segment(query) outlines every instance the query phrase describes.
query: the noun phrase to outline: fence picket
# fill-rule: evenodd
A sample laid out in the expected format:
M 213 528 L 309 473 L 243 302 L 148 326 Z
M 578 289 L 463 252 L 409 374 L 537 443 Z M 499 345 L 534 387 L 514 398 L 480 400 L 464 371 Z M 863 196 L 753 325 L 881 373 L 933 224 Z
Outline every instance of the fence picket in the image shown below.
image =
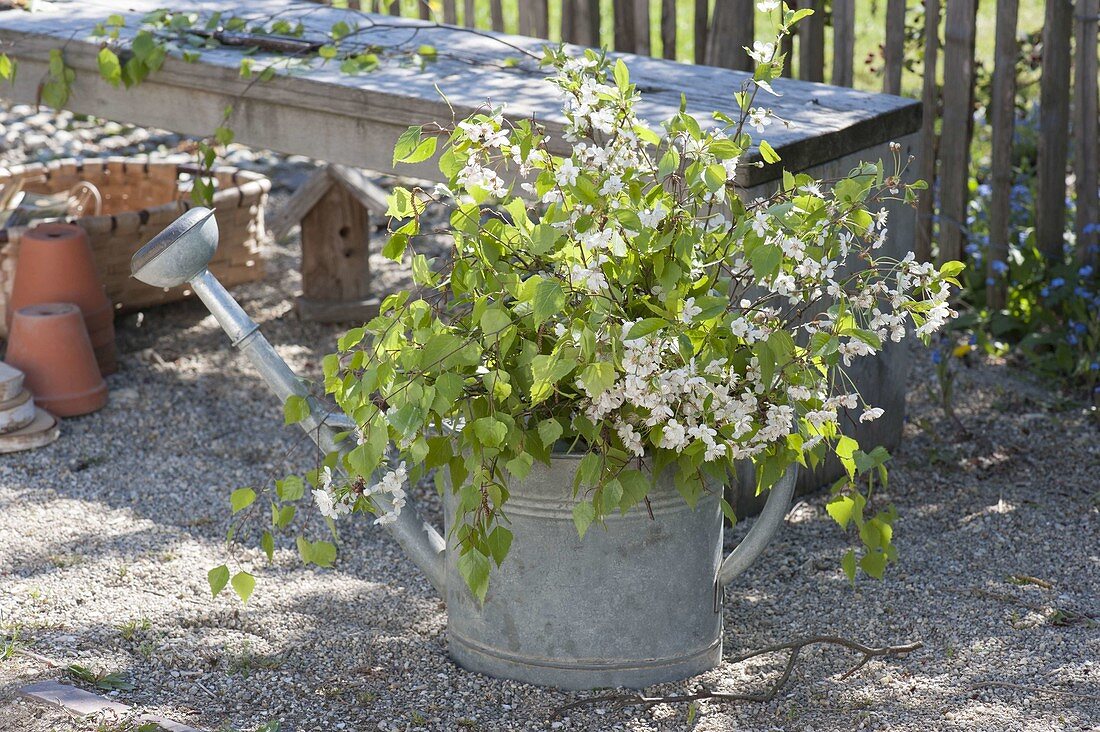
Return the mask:
M 889 94 L 900 95 L 901 91 L 901 83 L 905 49 L 904 44 L 906 4 L 905 0 L 888 0 L 886 8 L 886 23 L 884 49 L 884 82 L 883 91 Z
M 548 0 L 519 0 L 519 34 L 539 38 L 548 38 L 549 33 L 548 12 Z
M 456 0 L 443 0 L 443 22 L 446 24 L 457 25 L 457 15 Z
M 599 0 L 563 0 L 562 11 L 562 37 L 564 41 L 586 46 L 600 46 L 600 21 Z
M 635 44 L 635 53 L 643 55 L 651 55 L 650 13 L 648 0 L 634 0 Z
M 634 16 L 635 5 L 633 0 L 613 0 L 614 28 L 614 50 L 625 52 L 635 52 L 637 47 L 637 40 L 636 36 L 637 28 Z
M 794 45 L 792 35 L 785 35 L 782 39 L 780 46 L 784 59 L 783 63 L 782 76 L 789 78 L 792 76 L 792 61 L 794 53 Z
M 708 19 L 709 7 L 708 0 L 695 0 L 694 13 L 694 63 L 703 65 L 706 61 L 709 17 Z
M 1042 78 L 1040 84 L 1040 124 L 1037 163 L 1036 229 L 1037 245 L 1050 261 L 1060 260 L 1063 252 L 1063 235 L 1065 223 L 1066 168 L 1068 152 L 1068 142 L 1070 86 L 1070 38 L 1072 22 L 1072 6 L 1070 0 L 1047 0 L 1046 5 L 1043 32 Z
M 931 260 L 932 240 L 934 229 L 937 149 L 935 122 L 938 115 L 939 92 L 936 78 L 939 49 L 940 0 L 925 0 L 925 13 L 924 73 L 922 91 L 923 120 L 920 135 L 920 158 L 918 164 L 918 175 L 928 186 L 918 201 L 916 217 L 915 254 L 918 261 L 926 262 Z
M 832 14 L 833 30 L 833 52 L 831 74 L 831 81 L 833 85 L 850 87 L 853 85 L 854 61 L 855 7 L 854 0 L 833 0 Z
M 944 84 L 940 150 L 940 196 L 939 261 L 960 259 L 965 231 L 968 196 L 969 152 L 972 122 L 974 70 L 974 50 L 977 0 L 947 0 L 946 9 L 944 68 L 950 73 L 950 83 Z
M 706 61 L 708 65 L 741 70 L 751 70 L 752 63 L 743 47 L 752 47 L 754 34 L 754 21 L 755 9 L 753 0 L 728 0 L 716 3 L 709 33 Z
M 1098 161 L 1100 154 L 1098 147 L 1098 100 L 1097 81 L 1099 76 L 1097 50 L 1098 15 L 1100 15 L 1100 0 L 1077 0 L 1075 79 L 1074 127 L 1075 146 L 1074 151 L 1077 208 L 1075 222 L 1076 243 L 1078 260 L 1081 264 L 1090 264 L 1100 269 L 1100 234 L 1094 229 L 1086 233 L 1086 227 L 1100 225 L 1100 202 L 1098 198 Z
M 677 42 L 676 36 L 677 26 L 677 0 L 662 0 L 662 11 L 660 28 L 662 51 L 662 57 L 666 59 L 675 59 Z
M 432 12 L 430 4 L 427 0 L 419 0 L 417 4 L 419 19 L 426 20 L 430 20 L 432 17 Z
M 504 32 L 504 24 L 502 0 L 490 0 L 490 22 L 492 30 L 499 32 Z
M 824 80 L 824 0 L 801 0 L 799 7 L 811 7 L 814 11 L 812 15 L 802 20 L 799 24 L 798 30 L 799 40 L 799 78 L 803 80 L 820 82 Z
M 997 263 L 1006 264 L 1008 260 L 1009 208 L 1012 184 L 1012 163 L 1015 111 L 1017 41 L 1016 36 L 1018 8 L 1018 0 L 998 0 L 995 36 L 995 58 L 991 96 L 991 123 L 992 127 L 991 154 L 992 170 L 991 179 L 992 195 L 990 207 L 989 244 L 986 254 L 987 292 L 987 304 L 993 309 L 1003 309 L 1007 295 L 1007 280 L 1002 272 L 997 271 Z
M 476 27 L 476 13 L 475 0 L 464 0 L 464 7 L 463 24 L 467 27 Z

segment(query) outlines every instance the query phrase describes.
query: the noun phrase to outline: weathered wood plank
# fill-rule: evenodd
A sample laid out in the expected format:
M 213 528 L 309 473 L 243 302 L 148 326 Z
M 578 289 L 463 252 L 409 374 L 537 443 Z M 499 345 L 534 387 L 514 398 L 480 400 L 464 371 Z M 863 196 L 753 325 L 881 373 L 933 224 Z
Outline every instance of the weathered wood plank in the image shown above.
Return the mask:
M 519 28 L 521 34 L 543 39 L 548 38 L 549 32 L 548 0 L 519 0 Z
M 423 20 L 429 20 L 432 16 L 431 6 L 428 0 L 418 0 L 417 6 L 419 17 Z
M 635 33 L 636 53 L 644 55 L 651 55 L 651 45 L 650 12 L 648 0 L 633 0 L 634 6 L 633 12 L 635 27 Z
M 884 92 L 897 95 L 901 93 L 901 83 L 904 60 L 904 43 L 906 4 L 905 0 L 887 0 L 885 37 L 884 46 Z
M 793 35 L 784 35 L 780 44 L 781 52 L 783 56 L 783 67 L 781 75 L 787 78 L 792 77 L 792 69 L 794 50 L 794 44 Z
M 504 32 L 504 20 L 502 0 L 489 0 L 491 29 L 498 32 Z
M 944 64 L 949 71 L 951 82 L 944 85 L 940 151 L 940 194 L 939 261 L 958 260 L 962 254 L 968 197 L 969 153 L 971 133 L 977 0 L 948 0 L 946 7 L 945 55 Z
M 1078 0 L 1076 15 L 1076 35 L 1074 133 L 1075 144 L 1074 153 L 1076 180 L 1076 208 L 1075 229 L 1078 262 L 1100 268 L 1100 233 L 1094 229 L 1100 222 L 1100 202 L 1097 197 L 1098 181 L 1098 164 L 1100 160 L 1098 118 L 1098 94 L 1097 85 L 1099 77 L 1097 49 L 1098 16 L 1100 12 L 1100 0 Z M 1092 224 L 1092 230 L 1086 230 Z
M 1004 307 L 1007 294 L 1007 278 L 997 270 L 997 262 L 1008 263 L 1009 212 L 1012 183 L 1012 158 L 1015 116 L 1016 68 L 1018 44 L 1016 39 L 1018 0 L 999 0 L 997 5 L 995 51 L 990 121 L 992 126 L 991 175 L 992 196 L 991 200 L 988 250 L 985 254 L 987 275 L 987 304 L 995 310 Z
M 940 0 L 925 0 L 925 23 L 924 72 L 922 84 L 922 99 L 923 117 L 921 128 L 921 155 L 917 167 L 920 179 L 925 181 L 928 187 L 921 195 L 917 205 L 915 243 L 915 256 L 919 261 L 926 262 L 931 260 L 932 240 L 934 228 L 934 214 L 936 179 L 936 165 L 938 150 L 935 122 L 938 116 L 939 96 L 936 75 L 940 44 L 939 40 Z
M 1063 254 L 1065 218 L 1066 170 L 1068 151 L 1070 84 L 1070 41 L 1072 26 L 1072 5 L 1070 0 L 1047 0 L 1044 17 L 1042 71 L 1040 91 L 1040 129 L 1037 160 L 1036 236 L 1038 246 L 1050 261 L 1059 261 Z
M 818 82 L 824 81 L 824 0 L 800 0 L 799 7 L 809 7 L 813 9 L 813 14 L 800 22 L 797 30 L 799 39 L 799 79 Z
M 637 53 L 637 26 L 635 18 L 635 5 L 634 0 L 613 0 L 614 46 L 616 51 L 631 53 Z
M 726 0 L 716 4 L 709 32 L 706 61 L 708 65 L 747 71 L 754 67 L 744 48 L 753 46 L 755 9 L 753 0 Z
M 476 27 L 476 14 L 477 12 L 475 0 L 464 0 L 463 5 L 464 10 L 463 19 L 463 25 L 467 27 Z
M 694 29 L 694 60 L 696 64 L 704 64 L 706 60 L 709 20 L 709 0 L 695 0 L 693 25 Z
M 677 35 L 677 0 L 662 0 L 662 11 L 660 29 L 662 49 L 662 57 L 668 59 L 676 59 Z
M 457 13 L 456 0 L 442 0 L 443 8 L 443 22 L 447 24 L 456 25 L 457 23 Z
M 327 65 L 253 85 L 239 77 L 240 52 L 232 49 L 211 49 L 193 64 L 170 57 L 158 73 L 138 87 L 117 90 L 98 78 L 98 40 L 88 35 L 98 21 L 115 10 L 130 18 L 124 33 L 130 34 L 141 14 L 160 7 L 157 0 L 105 0 L 93 6 L 66 6 L 64 13 L 0 12 L 0 38 L 21 65 L 14 85 L 0 86 L 0 93 L 13 100 L 33 102 L 51 51 L 66 42 L 65 58 L 77 73 L 70 105 L 77 112 L 203 136 L 219 125 L 226 105 L 237 102 L 231 124 L 240 142 L 382 172 L 394 172 L 391 159 L 393 142 L 408 125 L 452 118 L 441 91 L 460 117 L 482 107 L 487 99 L 507 102 L 510 119 L 536 118 L 556 138 L 565 126 L 555 88 L 540 81 L 547 72 L 527 57 L 510 70 L 500 70 L 500 59 L 527 52 L 538 55 L 545 41 L 427 25 L 416 19 L 386 19 L 386 26 L 366 34 L 365 43 L 411 51 L 424 42 L 447 51 L 438 60 L 422 67 L 384 59 L 380 71 L 350 77 Z M 789 168 L 796 170 L 905 135 L 919 125 L 920 104 L 910 100 L 784 79 L 773 84 L 783 96 L 769 99 L 769 106 L 793 126 L 769 128 L 769 138 Z M 706 123 L 715 109 L 736 115 L 731 93 L 749 77 L 745 73 L 642 57 L 629 58 L 632 80 L 645 90 L 637 113 L 654 128 L 677 112 L 685 89 L 690 111 Z M 351 11 L 276 0 L 253 0 L 253 12 L 278 12 L 287 19 L 301 18 L 311 37 L 320 37 L 340 18 L 355 18 Z M 778 166 L 745 169 L 738 181 L 747 186 L 778 177 Z M 400 174 L 439 180 L 434 161 L 400 167 Z M 221 6 L 213 0 L 178 0 L 176 9 L 209 12 Z M 252 57 L 257 68 L 277 58 L 259 52 Z M 419 34 L 410 34 L 405 27 L 420 27 Z M 555 139 L 555 151 L 567 148 Z M 184 98 L 188 114 L 179 113 Z
M 853 83 L 854 71 L 855 11 L 855 0 L 833 0 L 833 49 L 831 79 L 833 85 L 850 87 Z
M 562 9 L 562 39 L 566 42 L 586 46 L 598 47 L 600 43 L 600 17 L 599 0 L 563 0 Z

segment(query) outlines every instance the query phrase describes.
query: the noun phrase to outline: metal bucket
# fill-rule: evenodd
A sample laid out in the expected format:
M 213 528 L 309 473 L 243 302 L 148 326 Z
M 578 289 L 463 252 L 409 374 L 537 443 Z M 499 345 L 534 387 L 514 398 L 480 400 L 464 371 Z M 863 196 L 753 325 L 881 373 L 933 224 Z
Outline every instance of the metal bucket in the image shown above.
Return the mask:
M 579 457 L 555 456 L 548 467 L 537 462 L 526 479 L 509 484 L 510 497 L 505 510 L 514 539 L 507 559 L 492 569 L 487 597 L 480 605 L 469 591 L 457 567 L 458 552 L 451 539 L 446 556 L 449 653 L 460 666 L 489 675 L 572 690 L 620 686 L 637 688 L 688 677 L 713 669 L 722 660 L 722 588 L 718 580 L 723 558 L 723 517 L 719 502 L 721 487 L 704 495 L 692 510 L 665 474 L 649 492 L 649 508 L 643 503 L 606 519 L 606 528 L 593 524 L 581 540 L 573 523 L 571 488 Z M 448 537 L 455 522 L 456 497 L 449 491 L 444 500 Z

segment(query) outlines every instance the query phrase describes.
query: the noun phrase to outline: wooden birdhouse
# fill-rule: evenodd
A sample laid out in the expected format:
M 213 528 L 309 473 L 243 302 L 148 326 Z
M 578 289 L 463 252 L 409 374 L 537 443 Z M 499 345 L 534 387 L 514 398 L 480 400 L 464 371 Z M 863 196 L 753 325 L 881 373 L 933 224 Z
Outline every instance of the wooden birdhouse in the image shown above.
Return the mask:
M 360 170 L 337 164 L 330 164 L 314 173 L 292 196 L 271 226 L 275 238 L 283 238 L 295 225 L 300 224 L 302 257 L 301 268 L 303 293 L 296 301 L 297 311 L 302 319 L 323 322 L 365 322 L 378 314 L 380 299 L 372 293 L 369 257 L 369 245 L 373 222 L 382 223 L 387 208 L 386 193 Z

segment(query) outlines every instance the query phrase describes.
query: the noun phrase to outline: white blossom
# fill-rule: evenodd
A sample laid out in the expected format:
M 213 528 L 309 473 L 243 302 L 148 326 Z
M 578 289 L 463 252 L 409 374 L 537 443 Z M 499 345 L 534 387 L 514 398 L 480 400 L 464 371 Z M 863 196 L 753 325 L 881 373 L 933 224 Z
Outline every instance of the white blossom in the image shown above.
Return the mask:
M 868 422 L 873 421 L 879 418 L 884 414 L 884 409 L 875 407 L 877 408 L 868 408 L 864 410 L 859 419 L 860 422 Z

